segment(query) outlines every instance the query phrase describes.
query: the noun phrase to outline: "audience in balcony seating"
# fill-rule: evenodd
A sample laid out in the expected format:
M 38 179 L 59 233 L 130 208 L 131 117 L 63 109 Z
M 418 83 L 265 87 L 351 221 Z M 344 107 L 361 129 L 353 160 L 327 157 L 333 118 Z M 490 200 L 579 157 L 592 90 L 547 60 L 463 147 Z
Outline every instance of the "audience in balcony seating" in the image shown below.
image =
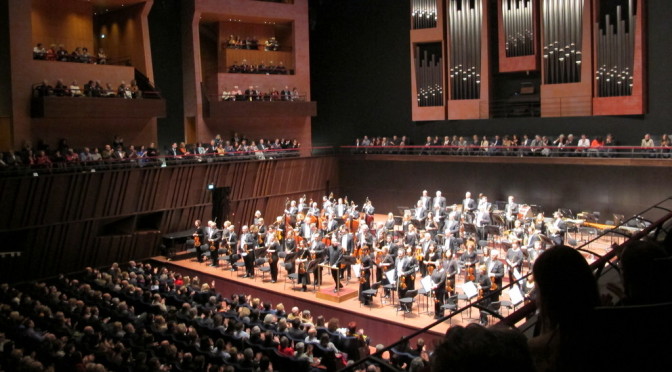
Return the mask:
M 283 61 L 279 61 L 276 66 L 273 60 L 267 64 L 263 61 L 258 65 L 247 63 L 249 62 L 244 58 L 240 64 L 236 60 L 228 69 L 228 73 L 237 73 L 260 74 L 288 74 L 289 72 L 285 66 Z
M 76 47 L 70 54 L 65 48 L 63 44 L 60 43 L 57 50 L 55 44 L 51 44 L 49 48 L 45 49 L 42 43 L 38 43 L 33 49 L 33 59 L 41 60 L 82 63 L 99 64 L 107 64 L 108 57 L 107 56 L 101 47 L 95 56 L 90 54 L 87 47 Z
M 123 80 L 117 89 L 113 88 L 111 83 L 107 83 L 104 89 L 99 80 L 94 81 L 92 80 L 85 84 L 82 90 L 75 79 L 69 86 L 63 83 L 62 79 L 58 79 L 55 86 L 49 85 L 48 80 L 43 80 L 43 82 L 34 86 L 33 91 L 33 97 L 57 96 L 62 97 L 66 96 L 77 97 L 83 96 L 90 97 L 117 97 L 131 99 L 135 99 L 142 98 L 142 92 L 138 85 L 136 80 L 132 80 L 129 87 Z
M 502 140 L 497 134 L 491 140 L 486 136 L 474 135 L 471 141 L 467 141 L 462 137 L 452 136 L 445 136 L 442 142 L 438 136 L 428 136 L 422 143 L 423 147 L 417 146 L 408 148 L 404 146 L 415 146 L 407 138 L 389 137 L 355 138 L 355 152 L 403 154 L 410 153 L 429 155 L 437 154 L 444 155 L 477 155 L 500 156 L 541 156 L 566 157 L 589 156 L 602 157 L 627 156 L 636 157 L 641 156 L 666 158 L 670 157 L 670 149 L 671 144 L 668 134 L 662 134 L 659 146 L 656 145 L 650 134 L 645 135 L 641 142 L 630 146 L 620 146 L 611 133 L 603 137 L 598 135 L 591 140 L 586 134 L 582 134 L 578 143 L 572 134 L 560 134 L 552 141 L 549 136 L 535 135 L 531 140 L 525 133 L 520 142 L 517 135 L 505 135 Z
M 225 88 L 222 93 L 221 100 L 226 101 L 298 101 L 302 99 L 296 87 L 295 86 L 291 91 L 287 85 L 280 92 L 273 86 L 269 91 L 265 92 L 259 91 L 259 87 L 251 86 L 243 92 L 235 85 L 233 90 L 229 91 Z

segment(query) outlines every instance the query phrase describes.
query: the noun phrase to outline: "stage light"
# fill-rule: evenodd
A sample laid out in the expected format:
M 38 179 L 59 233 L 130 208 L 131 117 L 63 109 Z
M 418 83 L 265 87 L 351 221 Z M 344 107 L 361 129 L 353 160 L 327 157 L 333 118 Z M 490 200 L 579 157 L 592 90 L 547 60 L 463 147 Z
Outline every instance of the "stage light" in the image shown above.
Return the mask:
M 211 191 L 215 189 L 215 185 L 213 183 L 209 183 L 207 187 L 207 189 Z

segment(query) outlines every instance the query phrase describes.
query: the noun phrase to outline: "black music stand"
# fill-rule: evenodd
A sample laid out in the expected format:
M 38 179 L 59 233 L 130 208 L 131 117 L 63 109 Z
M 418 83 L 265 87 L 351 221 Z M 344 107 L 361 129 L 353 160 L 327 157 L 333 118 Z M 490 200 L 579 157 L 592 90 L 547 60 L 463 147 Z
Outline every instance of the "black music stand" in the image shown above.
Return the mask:
M 319 270 L 317 270 L 318 266 L 318 261 L 316 258 L 315 260 L 309 261 L 305 271 L 308 273 L 313 273 L 313 276 L 318 275 L 315 273 Z M 316 291 L 317 285 L 316 286 L 317 279 L 313 279 L 313 291 Z
M 464 232 L 465 234 L 469 234 L 472 236 L 477 236 L 477 229 L 475 225 L 473 224 L 468 223 L 464 223 L 463 226 Z
M 492 241 L 494 240 L 493 236 L 500 236 L 501 234 L 500 226 L 492 225 L 487 225 L 484 227 L 484 231 L 488 239 L 486 240 Z

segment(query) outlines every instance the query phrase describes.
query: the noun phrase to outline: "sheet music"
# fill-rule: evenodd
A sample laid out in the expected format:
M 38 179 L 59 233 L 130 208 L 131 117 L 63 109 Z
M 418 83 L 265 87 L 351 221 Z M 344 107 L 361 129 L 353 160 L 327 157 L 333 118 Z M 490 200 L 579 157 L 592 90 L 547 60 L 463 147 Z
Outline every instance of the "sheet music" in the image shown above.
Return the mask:
M 519 287 L 517 286 L 512 286 L 509 290 L 509 297 L 513 306 L 516 306 L 524 301 L 524 297 Z
M 471 281 L 468 282 L 463 284 L 462 287 L 463 290 L 465 295 L 469 298 L 476 297 L 478 294 L 478 290 L 476 287 L 475 283 Z
M 433 286 L 433 282 L 431 278 L 431 276 L 425 276 L 420 280 L 422 287 L 426 290 L 424 291 L 429 292 L 431 291 Z
M 517 268 L 514 268 L 513 275 L 516 280 L 517 281 L 521 279 L 522 278 L 522 274 L 519 272 Z
M 360 276 L 361 265 L 359 264 L 355 264 L 351 266 L 353 273 L 356 278 L 359 278 Z
M 397 270 L 393 269 L 392 270 L 385 272 L 385 274 L 390 284 L 396 284 L 396 271 Z

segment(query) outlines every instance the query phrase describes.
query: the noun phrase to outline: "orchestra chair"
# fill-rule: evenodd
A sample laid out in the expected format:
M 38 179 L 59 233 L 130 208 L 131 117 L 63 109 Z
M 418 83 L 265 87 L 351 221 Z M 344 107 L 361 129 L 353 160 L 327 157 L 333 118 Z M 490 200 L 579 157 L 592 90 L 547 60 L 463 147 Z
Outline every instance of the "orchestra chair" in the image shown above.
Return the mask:
M 458 295 L 452 295 L 454 296 L 449 296 L 446 300 L 445 304 L 441 306 L 442 310 L 444 311 L 444 315 L 445 315 L 445 311 L 448 310 L 450 315 L 456 312 L 458 307 L 457 306 Z M 452 324 L 452 318 L 453 317 L 449 318 L 449 324 L 453 325 Z M 459 314 L 462 316 L 463 319 L 462 313 Z
M 242 262 L 242 258 L 234 263 L 233 267 L 235 270 L 236 274 L 238 277 L 243 276 L 239 274 L 239 270 L 243 268 L 243 272 L 245 272 L 245 264 L 243 260 Z M 231 272 L 233 276 L 233 271 L 231 271 Z
M 287 262 L 289 263 L 284 263 L 283 265 L 285 269 L 285 279 L 283 282 L 283 291 L 286 287 L 287 281 L 287 279 L 290 279 L 292 285 L 291 289 L 296 291 L 296 287 L 295 285 L 298 281 L 299 274 L 297 273 L 289 273 L 288 269 L 292 266 L 291 262 Z
M 489 323 L 493 323 L 495 320 L 499 320 L 503 319 L 502 315 L 500 313 L 501 305 L 501 301 L 492 301 L 483 311 L 485 311 L 489 319 Z
M 399 299 L 399 306 L 403 306 L 407 309 L 410 314 L 413 310 L 413 304 L 415 303 L 415 299 L 418 294 L 418 290 L 414 289 L 415 290 L 408 290 L 406 293 L 406 297 L 402 298 Z M 403 311 L 403 315 L 404 319 L 407 312 L 408 311 Z M 399 311 L 399 307 L 398 307 L 396 311 L 398 312 Z M 418 310 L 418 316 L 419 314 L 419 308 Z
M 369 307 L 371 311 L 372 307 L 373 309 L 373 298 L 377 296 L 378 295 L 378 291 L 381 286 L 382 282 L 377 282 L 372 284 L 370 289 L 365 290 L 361 292 L 362 295 L 370 301 Z M 360 306 L 361 308 L 362 304 L 360 301 Z M 381 301 L 381 305 L 382 307 L 382 303 Z
M 262 274 L 261 278 L 262 284 L 265 280 L 265 277 L 266 273 L 270 273 L 270 266 L 265 266 L 263 265 L 267 262 L 266 258 L 257 258 L 255 261 L 255 268 L 259 270 Z M 254 280 L 256 281 L 257 276 L 255 274 Z
M 389 290 L 390 294 L 390 301 L 389 303 L 394 306 L 395 302 L 395 294 L 397 290 L 397 288 L 396 284 L 386 284 L 382 286 L 385 289 Z M 381 301 L 381 305 L 384 302 L 386 301 Z

